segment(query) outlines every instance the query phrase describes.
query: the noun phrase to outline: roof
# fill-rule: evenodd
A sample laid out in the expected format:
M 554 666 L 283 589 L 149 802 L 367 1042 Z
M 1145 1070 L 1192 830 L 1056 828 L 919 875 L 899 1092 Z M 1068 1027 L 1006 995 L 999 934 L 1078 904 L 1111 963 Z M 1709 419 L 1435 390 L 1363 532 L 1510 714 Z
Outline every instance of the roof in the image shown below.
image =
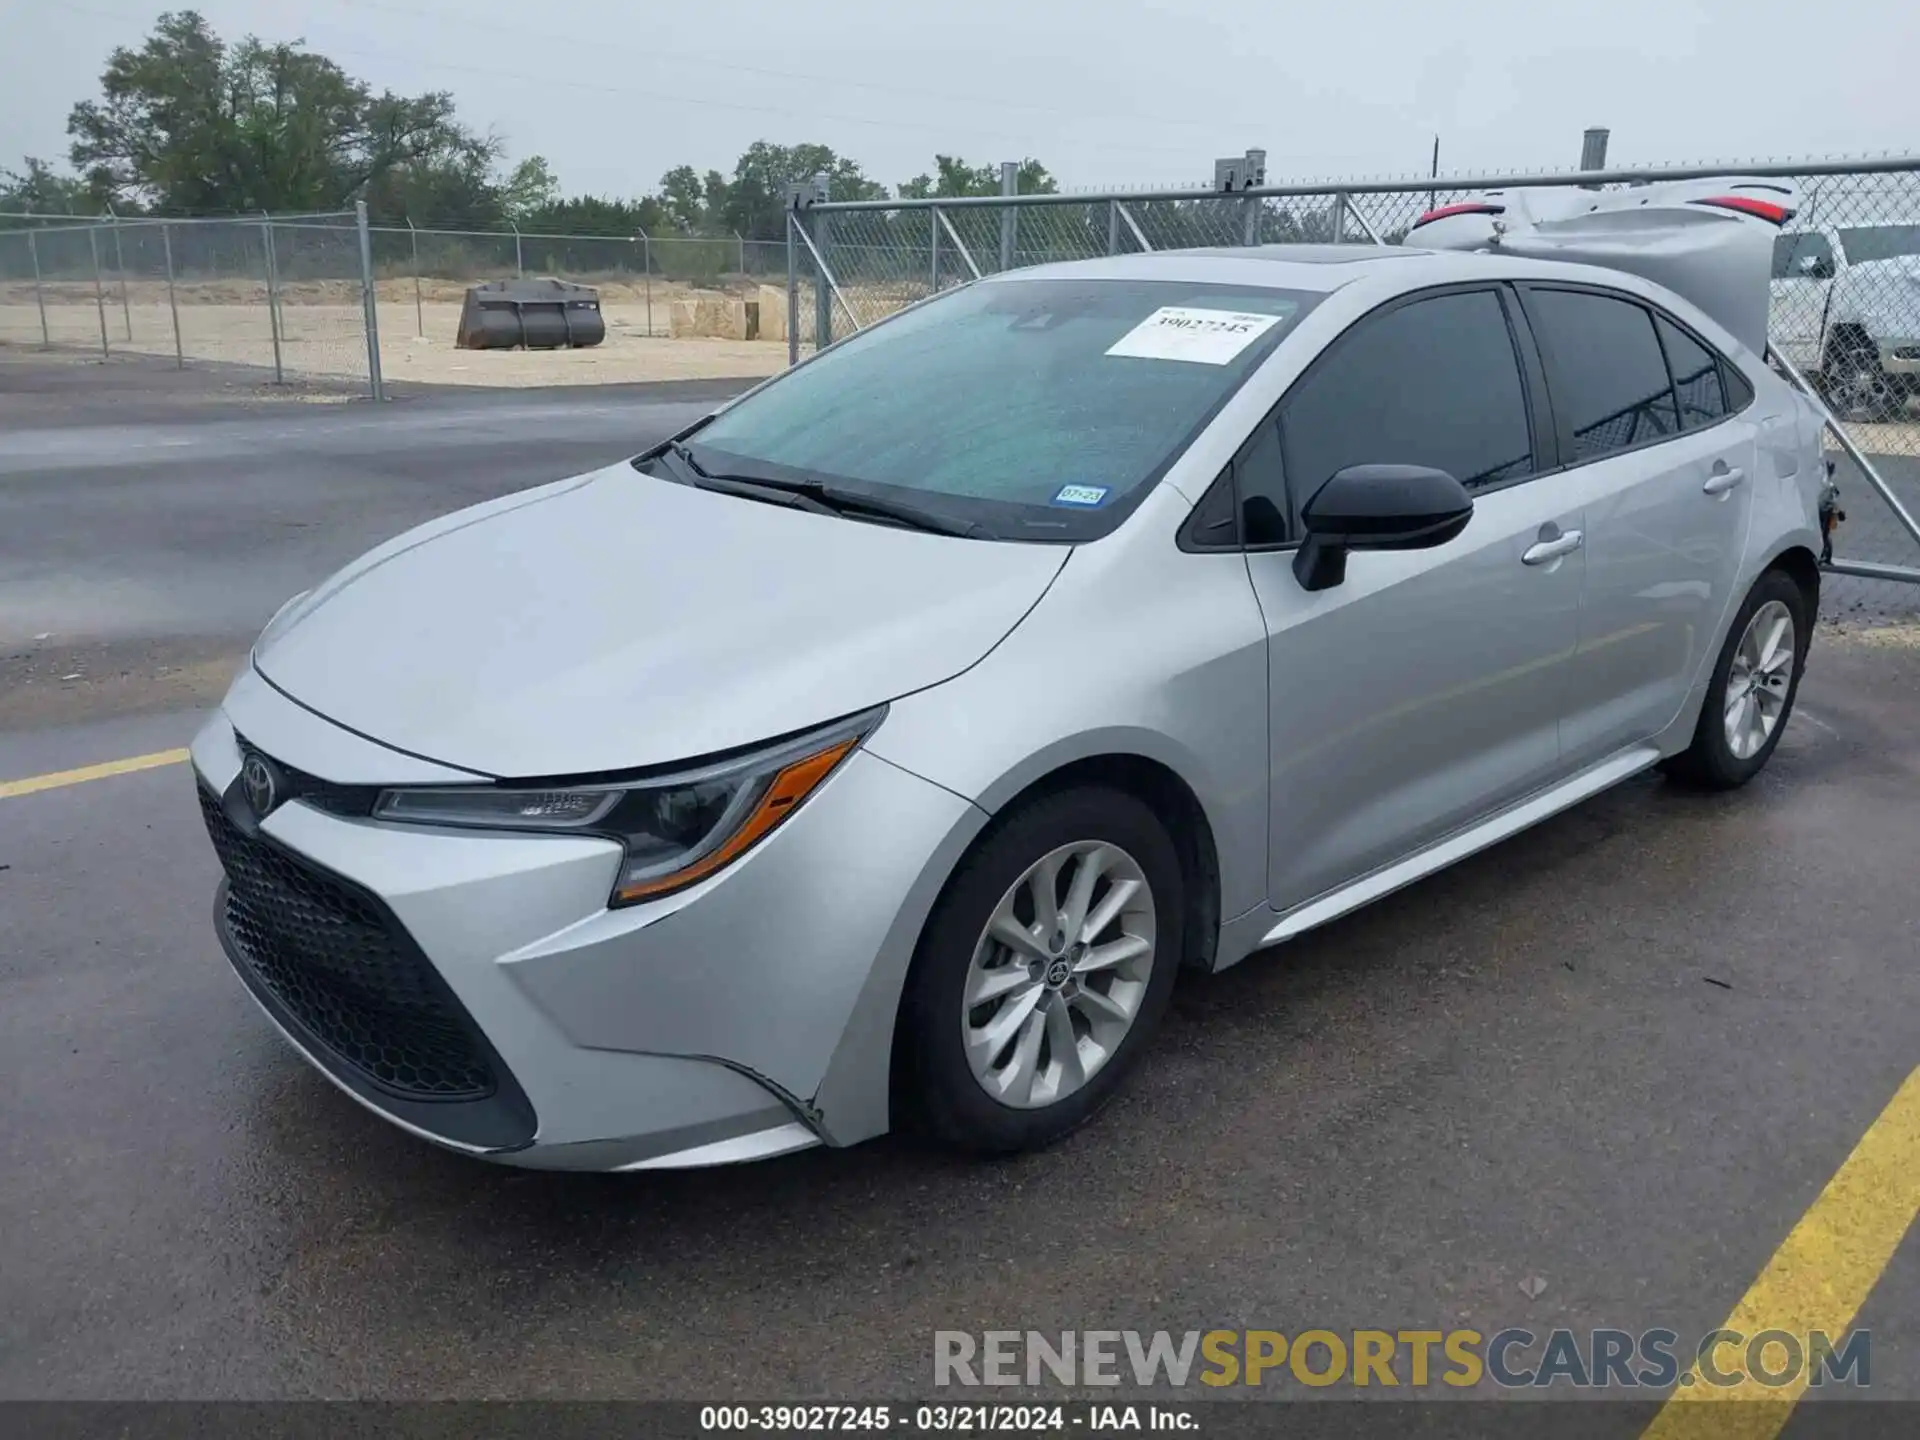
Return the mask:
M 1278 243 L 1251 247 L 1202 247 L 1162 253 L 1248 258 L 1291 264 L 1354 264 L 1415 257 L 1435 253 L 1424 248 L 1376 245 L 1371 243 L 1339 244 Z
M 1453 275 L 1474 273 L 1479 258 L 1397 246 L 1292 244 L 1251 247 L 1216 247 L 1145 252 L 1049 264 L 986 277 L 990 279 L 1049 278 L 1163 279 L 1198 283 L 1215 283 L 1326 293 L 1378 271 L 1380 262 L 1426 262 L 1425 269 L 1443 269 Z

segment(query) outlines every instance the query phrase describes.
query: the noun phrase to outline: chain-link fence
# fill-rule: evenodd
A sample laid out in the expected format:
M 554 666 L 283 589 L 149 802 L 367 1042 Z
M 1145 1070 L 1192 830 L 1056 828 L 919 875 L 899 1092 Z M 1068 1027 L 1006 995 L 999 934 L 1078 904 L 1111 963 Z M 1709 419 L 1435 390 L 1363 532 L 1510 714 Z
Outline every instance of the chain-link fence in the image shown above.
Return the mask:
M 786 358 L 786 244 L 726 236 L 610 235 L 375 226 L 370 231 L 377 313 L 387 371 L 393 378 L 414 382 L 501 385 L 555 385 L 691 378 L 757 378 L 778 369 Z M 594 288 L 607 329 L 602 343 L 578 350 L 521 352 L 457 350 L 455 344 L 464 297 L 469 286 L 490 281 L 549 277 Z M 698 339 L 712 343 L 693 347 L 666 342 Z
M 942 289 L 999 271 L 1054 262 L 1149 251 L 1298 243 L 1399 244 L 1424 212 L 1490 189 L 1579 185 L 1607 189 L 1736 173 L 1718 166 L 1252 189 L 1223 193 L 1205 191 L 801 204 L 789 217 L 802 331 L 793 338 L 830 344 Z M 1828 442 L 1847 518 L 1839 530 L 1826 610 L 1837 615 L 1920 606 L 1920 588 L 1889 585 L 1891 579 L 1920 581 L 1920 333 L 1920 160 L 1906 158 L 1844 164 L 1738 167 L 1738 175 L 1783 178 L 1798 193 L 1797 211 L 1776 242 L 1771 290 L 1771 352 L 1795 368 L 1836 416 Z
M 642 232 L 622 236 L 533 232 L 372 227 L 372 245 L 381 305 L 411 311 L 402 317 L 416 339 L 453 338 L 464 293 L 471 284 L 508 278 L 551 277 L 599 289 L 603 308 L 617 327 L 641 337 L 672 337 L 674 304 L 697 293 L 742 294 L 766 284 L 784 287 L 787 264 L 784 242 L 749 241 L 739 236 L 651 236 Z
M 1423 212 L 1489 189 L 1582 184 L 1598 189 L 1729 174 L 1720 166 L 1258 188 L 807 204 L 789 214 L 787 237 L 608 235 L 365 227 L 350 214 L 249 219 L 63 221 L 0 229 L 0 344 L 167 357 L 179 364 L 227 362 L 272 377 L 326 377 L 378 389 L 375 368 L 416 383 L 520 385 L 763 375 L 945 288 L 1003 270 L 1097 256 L 1177 249 L 1299 243 L 1399 244 Z M 1880 581 L 1920 566 L 1920 241 L 1920 159 L 1737 168 L 1739 174 L 1791 181 L 1799 206 L 1774 247 L 1770 351 L 1805 379 L 1836 415 L 1831 451 L 1846 510 L 1836 568 L 1855 577 L 1830 589 L 1835 609 L 1873 609 L 1890 593 Z M 608 331 L 602 346 L 559 352 L 457 351 L 454 342 L 466 287 L 480 281 L 542 275 L 588 284 L 599 291 Z
M 273 379 L 325 379 L 372 387 L 367 296 L 383 371 L 415 383 L 532 385 L 713 377 L 758 378 L 786 360 L 786 243 L 727 236 L 567 234 L 365 226 L 365 265 L 356 214 L 252 218 L 78 221 L 20 216 L 0 231 L 0 346 L 168 358 L 177 364 L 230 365 Z M 581 351 L 475 352 L 455 348 L 466 289 L 480 282 L 549 276 L 594 287 L 609 325 L 603 343 Z M 669 346 L 680 338 L 718 342 L 702 346 Z
M 365 383 L 369 376 L 360 238 L 354 213 L 247 220 L 131 220 L 85 225 L 48 225 L 0 232 L 0 343 L 96 351 L 104 358 L 132 355 L 237 366 L 277 380 L 303 376 Z

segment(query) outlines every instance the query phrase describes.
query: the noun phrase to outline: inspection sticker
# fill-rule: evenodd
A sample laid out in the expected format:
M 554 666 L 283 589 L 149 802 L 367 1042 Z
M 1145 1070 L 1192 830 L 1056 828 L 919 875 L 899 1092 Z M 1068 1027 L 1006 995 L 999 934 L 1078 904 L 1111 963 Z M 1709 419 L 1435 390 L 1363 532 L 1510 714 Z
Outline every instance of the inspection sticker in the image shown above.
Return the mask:
M 1109 356 L 1148 358 L 1217 365 L 1225 364 L 1280 321 L 1280 316 L 1168 305 L 1155 311 L 1105 352 Z
M 1097 507 L 1104 502 L 1109 492 L 1109 487 L 1072 484 L 1061 487 L 1051 502 L 1056 505 L 1087 507 Z

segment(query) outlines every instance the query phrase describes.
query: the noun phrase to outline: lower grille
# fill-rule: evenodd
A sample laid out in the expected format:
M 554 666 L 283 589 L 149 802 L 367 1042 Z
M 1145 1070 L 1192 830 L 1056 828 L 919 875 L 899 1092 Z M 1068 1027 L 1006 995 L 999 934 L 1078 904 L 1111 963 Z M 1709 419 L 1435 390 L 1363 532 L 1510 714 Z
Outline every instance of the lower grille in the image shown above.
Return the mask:
M 397 921 L 370 895 L 261 838 L 246 833 L 228 816 L 220 800 L 201 786 L 200 801 L 207 828 L 229 882 L 224 918 L 238 960 L 331 1057 L 385 1092 L 416 1101 L 474 1101 L 495 1094 L 495 1071 L 471 1024 Z

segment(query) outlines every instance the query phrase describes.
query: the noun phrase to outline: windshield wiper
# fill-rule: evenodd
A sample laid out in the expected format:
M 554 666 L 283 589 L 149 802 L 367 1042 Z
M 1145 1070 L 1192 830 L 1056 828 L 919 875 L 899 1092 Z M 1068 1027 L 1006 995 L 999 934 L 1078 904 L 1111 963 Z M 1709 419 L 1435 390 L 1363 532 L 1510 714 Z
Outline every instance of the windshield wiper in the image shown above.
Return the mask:
M 712 478 L 707 470 L 695 459 L 689 446 L 680 440 L 676 439 L 668 442 L 667 448 L 697 477 L 704 479 Z
M 856 493 L 816 480 L 799 480 L 713 471 L 704 467 L 683 443 L 674 440 L 668 447 L 694 478 L 693 483 L 702 488 L 783 503 L 809 511 L 877 521 L 933 533 L 964 537 L 975 533 L 977 522 L 954 519 L 908 503 Z
M 790 506 L 808 511 L 895 524 L 901 527 L 960 537 L 972 536 L 978 528 L 976 522 L 956 519 L 908 503 L 854 492 L 819 480 L 801 480 L 709 470 L 682 440 L 673 440 L 665 447 L 687 471 L 696 487 Z
M 810 500 L 828 507 L 836 513 L 858 518 L 870 518 L 928 532 L 961 537 L 972 535 L 978 527 L 976 522 L 957 519 L 904 502 L 854 492 L 816 480 L 794 481 L 729 476 L 725 477 Z

